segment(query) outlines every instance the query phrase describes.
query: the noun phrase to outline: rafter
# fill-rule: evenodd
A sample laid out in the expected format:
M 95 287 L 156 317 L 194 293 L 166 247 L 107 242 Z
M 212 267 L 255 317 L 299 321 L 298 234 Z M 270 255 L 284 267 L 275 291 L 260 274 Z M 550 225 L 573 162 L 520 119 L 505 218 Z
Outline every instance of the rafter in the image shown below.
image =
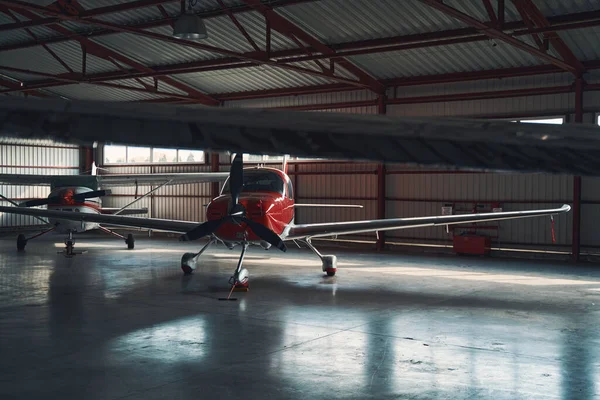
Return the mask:
M 493 26 L 498 26 L 498 20 L 497 18 L 490 0 L 482 0 L 483 3 L 485 7 L 491 22 Z
M 578 68 L 574 65 L 554 57 L 535 47 L 529 45 L 511 36 L 496 28 L 490 26 L 468 15 L 437 0 L 419 0 L 428 6 L 452 17 L 480 31 L 491 38 L 497 39 L 507 43 L 518 49 L 526 52 L 555 65 L 567 71 L 575 74 L 579 74 Z
M 575 67 L 579 76 L 586 70 L 571 50 L 555 31 L 543 32 L 544 40 L 549 42 L 563 59 Z M 530 0 L 521 0 L 519 1 L 513 1 L 514 5 L 522 14 L 526 14 L 537 27 L 546 28 L 550 27 L 551 24 L 535 4 Z
M 236 58 L 242 60 L 251 61 L 259 64 L 292 71 L 304 74 L 316 76 L 330 80 L 357 86 L 361 88 L 372 88 L 372 82 L 358 81 L 294 65 L 285 64 L 272 60 L 267 60 L 262 57 L 254 55 L 250 55 L 199 43 L 192 41 L 179 39 L 169 36 L 148 31 L 133 28 L 91 18 L 87 19 L 80 19 L 75 16 L 67 15 L 25 2 L 16 0 L 10 1 L 4 0 L 0 0 L 0 5 L 5 5 L 10 4 L 11 9 L 16 9 L 25 10 L 22 12 L 31 12 L 46 13 L 66 21 L 73 21 L 90 25 L 101 27 L 119 32 L 128 33 L 171 43 Z M 124 57 L 120 54 L 113 52 L 117 56 Z M 148 67 L 141 66 L 142 68 L 149 69 Z
M 79 15 L 80 19 L 93 18 L 109 14 L 129 11 L 168 3 L 177 2 L 181 0 L 139 0 L 115 5 L 96 8 L 86 10 Z M 47 18 L 38 18 L 34 20 L 22 22 L 18 24 L 6 24 L 0 25 L 0 32 L 5 31 L 19 29 L 26 27 L 44 26 L 62 21 L 58 18 L 49 17 Z M 169 25 L 173 22 L 175 18 L 167 15 L 163 19 L 159 19 L 143 22 L 131 26 L 136 28 L 145 29 Z M 274 8 L 297 4 L 319 1 L 320 0 L 271 0 L 268 4 Z M 195 13 L 202 18 L 208 18 L 225 15 L 225 11 L 219 8 Z M 247 12 L 252 9 L 248 6 L 243 4 L 227 7 L 227 11 L 233 14 Z M 91 37 L 96 36 L 100 36 L 113 33 L 108 30 L 100 30 L 95 32 L 89 33 Z
M 225 12 L 236 27 L 240 32 L 246 39 L 255 50 L 255 51 L 260 52 L 261 50 L 253 39 L 246 30 L 237 19 L 233 13 L 229 10 L 222 0 L 217 0 L 217 1 L 221 7 Z
M 46 98 L 51 97 L 44 93 L 34 90 L 17 90 L 22 88 L 21 84 L 6 79 L 0 78 L 0 85 L 10 89 L 0 89 L 0 94 L 7 90 L 11 91 L 22 92 L 33 96 L 42 98 Z
M 92 41 L 85 37 L 74 33 L 73 31 L 58 24 L 51 24 L 47 27 L 64 35 L 70 35 L 82 45 L 86 47 L 87 52 L 101 58 L 114 62 L 120 62 L 136 70 L 149 73 L 153 72 L 152 68 L 147 67 L 119 53 L 97 43 Z M 159 76 L 162 80 L 170 85 L 187 93 L 191 97 L 196 99 L 202 103 L 208 105 L 219 105 L 220 103 L 215 99 L 191 87 L 166 76 Z M 16 9 L 22 15 L 33 20 L 38 16 L 32 12 L 42 13 L 48 13 L 58 17 L 63 14 L 51 9 L 38 6 L 32 7 L 10 7 L 15 5 L 15 2 L 3 1 L 0 5 L 4 6 L 10 9 Z M 63 16 L 77 19 L 77 16 Z M 74 1 L 73 4 L 78 4 Z
M 330 56 L 332 60 L 354 75 L 362 82 L 368 85 L 369 89 L 376 93 L 382 94 L 385 89 L 383 85 L 367 72 L 357 66 L 343 57 L 336 57 L 336 51 L 320 41 L 304 30 L 276 12 L 270 7 L 259 0 L 242 0 L 248 5 L 257 11 L 262 13 L 269 22 L 271 28 L 289 37 L 298 39 L 325 55 Z

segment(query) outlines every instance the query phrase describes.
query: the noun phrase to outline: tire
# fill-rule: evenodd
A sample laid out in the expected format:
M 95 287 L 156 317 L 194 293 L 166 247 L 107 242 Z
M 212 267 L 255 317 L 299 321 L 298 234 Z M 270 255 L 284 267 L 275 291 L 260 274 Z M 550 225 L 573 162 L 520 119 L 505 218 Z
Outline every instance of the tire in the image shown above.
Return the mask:
M 17 249 L 18 251 L 22 251 L 24 250 L 27 243 L 27 241 L 25 235 L 21 234 L 19 234 L 17 238 Z
M 128 250 L 129 249 L 134 249 L 135 242 L 134 238 L 132 234 L 128 234 L 127 237 L 126 242 Z

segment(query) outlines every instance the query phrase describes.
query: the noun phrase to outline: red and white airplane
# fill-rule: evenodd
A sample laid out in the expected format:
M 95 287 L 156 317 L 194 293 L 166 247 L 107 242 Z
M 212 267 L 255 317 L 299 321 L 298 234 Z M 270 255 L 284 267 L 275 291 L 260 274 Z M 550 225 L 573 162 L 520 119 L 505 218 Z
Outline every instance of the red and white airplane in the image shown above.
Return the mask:
M 114 215 L 88 214 L 65 211 L 0 207 L 0 212 L 12 213 L 88 223 L 101 223 L 182 233 L 180 240 L 187 241 L 209 236 L 209 241 L 199 252 L 183 254 L 181 267 L 185 273 L 191 273 L 196 267 L 199 256 L 213 243 L 221 240 L 231 249 L 241 245 L 241 257 L 229 282 L 234 286 L 247 284 L 249 273 L 242 266 L 245 253 L 249 245 L 257 245 L 267 249 L 273 246 L 286 252 L 284 241 L 295 240 L 304 242 L 322 261 L 322 269 L 330 276 L 336 275 L 337 267 L 336 255 L 322 255 L 311 243 L 311 239 L 338 235 L 412 228 L 450 225 L 475 222 L 516 219 L 565 213 L 571 209 L 569 205 L 552 209 L 476 214 L 369 220 L 308 224 L 294 224 L 294 209 L 300 205 L 294 204 L 292 183 L 287 174 L 277 169 L 269 168 L 259 168 L 243 169 L 242 155 L 238 154 L 233 161 L 229 176 L 219 196 L 211 201 L 207 208 L 207 221 L 203 223 Z
M 15 211 L 30 207 L 46 206 L 48 211 L 58 211 L 89 215 L 122 215 L 147 214 L 147 208 L 130 208 L 136 203 L 166 185 L 208 182 L 221 182 L 227 179 L 228 173 L 199 173 L 151 174 L 124 174 L 98 175 L 94 164 L 90 175 L 40 175 L 18 174 L 0 174 L 0 184 L 35 186 L 49 185 L 51 190 L 47 198 L 32 199 L 18 203 L 11 200 L 0 194 L 0 198 L 18 207 Z M 40 216 L 35 216 L 50 227 L 37 234 L 27 237 L 23 234 L 19 234 L 17 240 L 17 250 L 24 250 L 28 242 L 47 233 L 54 232 L 68 235 L 65 241 L 65 256 L 75 256 L 73 234 L 98 229 L 124 240 L 128 249 L 133 249 L 135 241 L 132 233 L 125 236 L 111 230 L 97 222 L 89 220 L 78 220 L 66 219 L 49 216 L 44 219 Z M 137 191 L 138 186 L 155 186 L 152 190 L 140 196 L 135 195 L 135 200 L 120 208 L 110 208 L 102 207 L 101 197 L 110 194 L 110 190 L 100 188 L 105 186 L 135 186 Z

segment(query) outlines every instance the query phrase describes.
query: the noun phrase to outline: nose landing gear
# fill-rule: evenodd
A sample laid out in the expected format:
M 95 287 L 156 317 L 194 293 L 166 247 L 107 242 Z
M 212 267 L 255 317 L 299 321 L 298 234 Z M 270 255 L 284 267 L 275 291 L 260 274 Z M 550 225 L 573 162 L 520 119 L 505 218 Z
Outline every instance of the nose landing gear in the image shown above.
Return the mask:
M 241 254 L 234 274 L 230 277 L 229 282 L 233 290 L 247 291 L 249 287 L 249 272 L 246 268 L 242 269 L 242 266 L 245 254 L 249 246 L 248 242 L 243 244 L 243 245 Z
M 62 252 L 58 252 L 56 253 L 60 254 L 62 253 L 65 257 L 69 257 L 69 258 L 74 256 L 76 255 L 83 254 L 87 251 L 79 251 L 79 252 L 74 250 L 75 241 L 73 237 L 73 232 L 71 231 L 70 230 L 67 239 L 65 239 L 65 248 Z

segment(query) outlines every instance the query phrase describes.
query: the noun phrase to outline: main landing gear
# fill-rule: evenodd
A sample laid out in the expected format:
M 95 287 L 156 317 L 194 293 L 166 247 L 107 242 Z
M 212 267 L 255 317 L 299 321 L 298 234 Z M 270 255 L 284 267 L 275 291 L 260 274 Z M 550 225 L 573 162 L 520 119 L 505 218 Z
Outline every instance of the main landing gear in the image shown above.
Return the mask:
M 198 253 L 186 253 L 182 256 L 181 263 L 181 269 L 183 270 L 184 274 L 188 275 L 192 273 L 197 267 L 197 262 L 199 257 L 209 246 L 215 242 L 215 238 L 211 238 L 202 248 Z
M 243 289 L 247 289 L 249 285 L 249 271 L 242 267 L 244 258 L 249 245 L 250 244 L 246 242 L 242 244 L 242 251 L 234 274 L 230 277 L 229 282 L 232 288 Z M 211 238 L 202 248 L 198 253 L 186 253 L 182 256 L 181 263 L 181 267 L 185 275 L 191 274 L 196 269 L 199 256 L 212 244 L 217 240 Z
M 334 255 L 322 255 L 311 243 L 310 238 L 303 241 L 322 261 L 322 269 L 327 275 L 331 277 L 336 275 L 337 270 L 337 257 Z
M 17 250 L 20 251 L 24 251 L 25 248 L 29 240 L 31 240 L 41 236 L 45 234 L 55 230 L 57 228 L 53 227 L 51 228 L 46 230 L 29 238 L 26 238 L 24 234 L 19 234 L 17 238 Z
M 99 229 L 107 233 L 115 236 L 125 241 L 126 244 L 128 249 L 134 249 L 135 243 L 135 242 L 134 238 L 132 234 L 128 234 L 127 237 L 126 237 L 106 228 L 99 225 Z

